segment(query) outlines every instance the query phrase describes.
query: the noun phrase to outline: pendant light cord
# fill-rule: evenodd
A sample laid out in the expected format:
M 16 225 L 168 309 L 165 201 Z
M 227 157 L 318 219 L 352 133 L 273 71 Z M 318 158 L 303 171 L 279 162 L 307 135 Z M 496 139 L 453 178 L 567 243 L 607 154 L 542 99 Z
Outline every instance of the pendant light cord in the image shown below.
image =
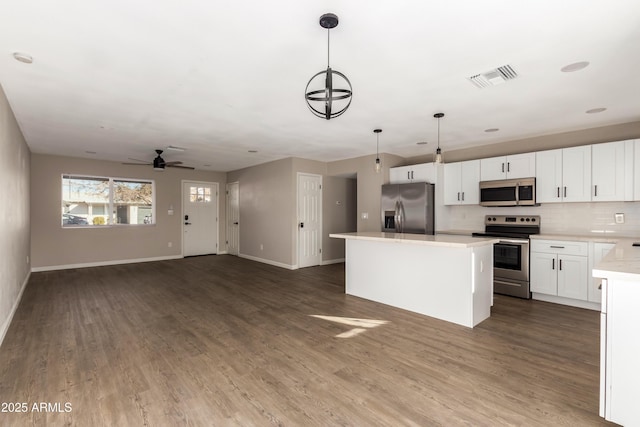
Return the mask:
M 330 68 L 330 30 L 328 27 L 327 32 L 327 67 Z
M 439 150 L 440 146 L 439 148 L 440 136 L 440 119 L 439 117 L 437 122 L 438 124 L 438 147 L 437 147 Z
M 377 147 L 376 154 L 377 152 L 376 157 L 378 160 L 379 156 L 379 133 L 376 134 L 377 138 Z

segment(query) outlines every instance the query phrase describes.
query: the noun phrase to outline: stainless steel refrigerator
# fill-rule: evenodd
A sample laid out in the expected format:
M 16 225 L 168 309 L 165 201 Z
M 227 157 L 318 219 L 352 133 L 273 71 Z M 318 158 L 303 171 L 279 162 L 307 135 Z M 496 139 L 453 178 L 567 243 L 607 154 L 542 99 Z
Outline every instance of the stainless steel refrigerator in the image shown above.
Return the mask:
M 425 234 L 434 234 L 434 192 L 435 187 L 434 184 L 420 182 L 422 183 L 394 184 L 382 185 L 381 203 L 382 231 L 387 232 Z

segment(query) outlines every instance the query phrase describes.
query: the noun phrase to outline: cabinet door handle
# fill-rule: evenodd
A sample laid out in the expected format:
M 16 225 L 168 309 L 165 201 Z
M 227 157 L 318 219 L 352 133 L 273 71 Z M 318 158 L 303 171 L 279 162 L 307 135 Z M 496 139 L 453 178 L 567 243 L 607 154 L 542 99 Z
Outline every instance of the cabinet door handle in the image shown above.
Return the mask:
M 562 259 L 559 259 L 559 270 L 562 270 Z
M 414 177 L 414 171 L 411 171 L 411 178 L 413 181 Z
M 505 172 L 504 167 L 504 161 L 502 164 L 502 172 L 504 173 Z
M 560 198 L 560 187 L 557 187 L 557 197 Z
M 510 172 L 510 162 L 507 162 L 507 172 Z
M 458 192 L 457 195 L 457 200 L 460 201 L 460 192 Z
M 464 201 L 464 194 L 466 193 L 462 192 L 462 201 Z
M 594 196 L 598 197 L 597 196 L 597 185 L 595 185 L 594 188 L 595 188 L 594 191 Z
M 550 245 L 550 248 L 564 249 L 565 248 L 564 246 L 560 246 Z
M 407 171 L 407 179 L 410 180 L 411 179 L 410 176 L 410 171 Z
M 566 199 L 567 195 L 567 188 L 568 187 L 564 186 L 564 196 Z
M 553 258 L 552 261 L 552 270 L 555 270 L 555 258 Z

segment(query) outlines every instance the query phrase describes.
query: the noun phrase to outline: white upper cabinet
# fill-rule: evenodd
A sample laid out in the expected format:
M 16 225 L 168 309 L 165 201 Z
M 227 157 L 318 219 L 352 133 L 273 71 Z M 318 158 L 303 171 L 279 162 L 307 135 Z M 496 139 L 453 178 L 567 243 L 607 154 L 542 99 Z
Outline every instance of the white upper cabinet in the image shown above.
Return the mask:
M 591 201 L 591 145 L 570 148 L 537 152 L 536 157 L 536 201 L 540 203 L 561 202 L 580 202 Z
M 633 174 L 632 178 L 633 180 L 633 200 L 640 201 L 640 139 L 633 141 L 633 166 L 632 164 Z
M 423 182 L 436 183 L 436 168 L 434 163 L 426 163 L 422 164 L 418 164 L 414 165 L 390 168 L 390 183 L 393 184 L 409 183 L 414 182 Z
M 562 193 L 564 202 L 582 202 L 591 201 L 591 146 L 580 146 L 571 148 L 563 149 L 563 159 L 562 163 L 563 167 L 562 178 L 563 183 Z
M 562 202 L 562 196 L 561 190 L 562 186 L 562 149 L 543 151 L 536 153 L 536 203 L 542 203 Z
M 536 158 L 535 153 L 526 153 L 522 154 L 489 158 L 480 160 L 481 174 L 480 181 L 487 181 L 505 179 L 513 179 L 534 177 L 536 173 L 535 164 L 536 166 Z
M 625 141 L 619 141 L 610 143 L 596 144 L 592 145 L 592 201 L 621 201 L 625 200 L 625 186 L 626 182 L 625 165 Z
M 444 205 L 472 204 L 479 204 L 480 160 L 471 160 L 471 161 L 448 163 L 444 165 L 444 181 L 443 185 L 444 193 Z

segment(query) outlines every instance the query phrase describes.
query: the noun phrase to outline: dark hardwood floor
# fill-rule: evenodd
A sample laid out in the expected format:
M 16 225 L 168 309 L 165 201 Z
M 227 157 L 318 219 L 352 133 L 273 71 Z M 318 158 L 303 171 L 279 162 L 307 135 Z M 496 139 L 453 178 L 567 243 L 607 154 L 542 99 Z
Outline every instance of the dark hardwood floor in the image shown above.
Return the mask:
M 0 402 L 28 403 L 27 413 L 0 413 L 0 425 L 157 426 L 187 425 L 388 426 L 503 426 L 583 426 L 608 425 L 598 415 L 599 369 L 599 312 L 497 295 L 490 319 L 470 329 L 344 294 L 344 265 L 340 264 L 292 271 L 224 255 L 149 263 L 33 273 L 0 352 Z M 389 322 L 346 339 L 335 337 L 355 327 L 311 316 L 320 315 L 382 320 Z M 33 403 L 51 403 L 47 411 L 33 411 Z

